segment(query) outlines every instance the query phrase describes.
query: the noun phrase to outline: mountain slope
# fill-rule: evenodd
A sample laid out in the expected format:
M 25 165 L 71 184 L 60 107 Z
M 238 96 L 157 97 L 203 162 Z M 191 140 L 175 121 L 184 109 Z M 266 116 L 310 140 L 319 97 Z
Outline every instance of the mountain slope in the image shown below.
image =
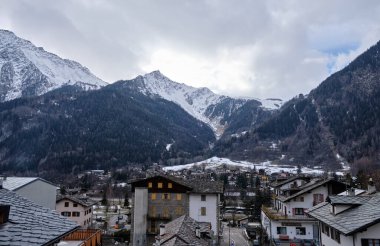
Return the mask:
M 150 98 L 141 93 L 129 90 L 124 81 L 116 83 L 94 91 L 84 91 L 80 88 L 75 86 L 66 86 L 37 97 L 21 98 L 0 104 L 0 171 L 11 170 L 19 172 L 31 171 L 40 173 L 53 170 L 68 173 L 74 170 L 101 168 L 107 169 L 132 163 L 147 163 L 174 158 L 189 158 L 199 155 L 215 140 L 212 130 L 205 124 L 193 118 L 177 105 L 173 103 L 160 98 Z
M 154 71 L 138 78 L 138 79 L 130 80 L 130 88 L 141 92 L 152 97 L 159 97 L 174 102 L 180 106 L 192 116 L 210 125 L 219 138 L 229 126 L 232 119 L 233 114 L 244 105 L 251 105 L 256 111 L 272 111 L 272 109 L 265 109 L 260 101 L 252 99 L 237 99 L 226 96 L 218 95 L 207 88 L 196 88 L 175 82 L 165 76 L 158 71 Z M 256 119 L 252 119 L 252 121 L 246 122 L 244 126 L 245 128 L 249 128 Z M 231 128 L 229 131 L 240 130 L 236 128 Z
M 377 43 L 342 70 L 332 75 L 324 81 L 306 97 L 302 96 L 297 97 L 288 102 L 269 120 L 260 126 L 243 139 L 229 139 L 218 144 L 215 151 L 224 155 L 236 158 L 259 159 L 270 159 L 297 164 L 310 165 L 322 165 L 328 168 L 337 168 L 348 163 L 352 164 L 364 158 L 375 164 L 380 160 L 380 49 L 380 43 Z
M 29 96 L 40 95 L 49 91 L 60 87 L 67 84 L 71 85 L 76 84 L 87 89 L 97 89 L 107 84 L 92 74 L 88 69 L 82 66 L 77 62 L 61 58 L 44 50 L 43 48 L 34 46 L 31 42 L 20 38 L 10 31 L 0 30 L 0 102 L 9 100 L 24 96 Z

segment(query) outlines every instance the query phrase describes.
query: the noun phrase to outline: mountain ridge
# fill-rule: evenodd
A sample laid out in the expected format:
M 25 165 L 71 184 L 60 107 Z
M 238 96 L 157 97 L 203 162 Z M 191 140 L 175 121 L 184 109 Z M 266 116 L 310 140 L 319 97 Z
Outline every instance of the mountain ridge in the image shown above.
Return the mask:
M 97 89 L 104 86 L 108 84 L 94 75 L 85 67 L 75 61 L 67 59 L 63 59 L 58 56 L 32 44 L 30 41 L 20 38 L 10 31 L 0 29 L 0 102 L 14 99 L 23 96 L 29 96 L 40 95 L 64 85 L 71 85 L 76 84 L 81 86 L 86 89 Z

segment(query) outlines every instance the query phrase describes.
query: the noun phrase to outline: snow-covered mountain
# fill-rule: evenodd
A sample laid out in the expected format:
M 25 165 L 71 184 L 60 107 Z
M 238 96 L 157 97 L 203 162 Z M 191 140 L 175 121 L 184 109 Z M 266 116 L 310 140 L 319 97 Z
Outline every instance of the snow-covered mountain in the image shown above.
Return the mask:
M 43 48 L 34 46 L 31 42 L 18 37 L 12 32 L 5 30 L 0 30 L 0 102 L 9 100 L 23 96 L 28 96 L 39 95 L 68 84 L 72 85 L 75 84 L 85 89 L 97 89 L 104 86 L 108 84 L 94 75 L 85 67 L 74 61 L 61 58 L 54 54 L 47 52 Z
M 165 76 L 159 71 L 154 71 L 130 81 L 134 86 L 138 90 L 146 95 L 155 97 L 158 96 L 169 101 L 171 101 L 179 105 L 192 116 L 211 126 L 217 136 L 221 136 L 228 125 L 231 115 L 248 102 L 256 102 L 257 107 L 262 108 L 265 110 L 271 110 L 275 108 L 275 103 L 280 107 L 279 101 L 273 101 L 274 103 L 269 103 L 266 99 L 265 104 L 255 99 L 239 99 L 213 93 L 210 89 L 204 87 L 200 88 L 191 87 L 185 84 L 176 82 L 171 80 Z M 272 106 L 264 109 L 264 105 L 270 105 Z

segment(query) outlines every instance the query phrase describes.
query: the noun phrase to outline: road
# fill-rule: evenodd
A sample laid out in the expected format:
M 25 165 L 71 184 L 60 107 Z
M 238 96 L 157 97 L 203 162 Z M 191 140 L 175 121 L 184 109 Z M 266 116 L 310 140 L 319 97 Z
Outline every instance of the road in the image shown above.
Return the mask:
M 249 246 L 249 244 L 248 242 L 243 235 L 243 229 L 236 227 L 230 227 L 230 228 L 225 224 L 224 223 L 223 236 L 220 246 L 229 246 L 229 236 L 230 234 L 230 238 L 231 246 L 234 241 L 234 246 Z

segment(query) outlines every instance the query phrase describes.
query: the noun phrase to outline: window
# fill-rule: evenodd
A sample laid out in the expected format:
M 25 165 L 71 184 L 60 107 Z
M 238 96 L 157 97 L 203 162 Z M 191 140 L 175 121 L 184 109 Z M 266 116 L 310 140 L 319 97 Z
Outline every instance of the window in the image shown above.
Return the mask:
M 151 200 L 156 200 L 156 193 L 151 193 Z
M 206 201 L 206 195 L 201 195 L 201 201 Z
M 178 201 L 182 200 L 182 194 L 176 194 L 176 200 Z
M 78 205 L 79 204 L 75 203 L 74 202 L 73 207 L 78 207 Z
M 313 206 L 314 206 L 320 203 L 324 202 L 324 195 L 322 194 L 313 194 Z
M 206 207 L 201 207 L 201 216 L 206 216 Z
M 171 182 L 168 183 L 168 188 L 171 189 L 173 187 Z
M 363 243 L 360 245 L 367 246 L 380 246 L 380 239 L 361 239 L 361 243 Z
M 150 216 L 155 217 L 156 215 L 156 207 L 154 206 L 149 207 L 149 211 L 148 209 Z
M 294 208 L 294 215 L 304 215 L 304 209 L 302 208 Z
M 304 197 L 300 197 L 300 202 L 304 202 Z
M 80 217 L 80 212 L 72 212 L 72 217 Z
M 69 207 L 69 202 L 65 202 L 64 205 L 65 207 Z
M 331 228 L 331 238 L 337 242 L 340 243 L 340 235 L 339 231 L 335 230 L 337 229 Z
M 163 210 L 163 217 L 168 218 L 169 216 L 169 208 L 168 207 L 164 207 Z
M 166 193 L 162 194 L 162 200 L 170 200 L 170 194 Z
M 157 187 L 160 189 L 163 188 L 163 183 L 161 182 L 159 182 Z
M 71 212 L 61 212 L 61 215 L 67 217 L 71 217 Z
M 322 232 L 328 236 L 330 236 L 330 229 L 328 225 L 324 224 L 322 226 Z
M 277 227 L 277 234 L 286 235 L 287 233 L 287 228 L 285 227 Z
M 176 207 L 175 213 L 177 213 L 175 214 L 179 216 L 183 214 L 184 214 L 183 211 L 183 207 Z
M 153 186 L 152 182 L 148 182 L 148 188 L 152 188 Z
M 306 235 L 306 228 L 304 227 L 296 227 L 296 235 Z

